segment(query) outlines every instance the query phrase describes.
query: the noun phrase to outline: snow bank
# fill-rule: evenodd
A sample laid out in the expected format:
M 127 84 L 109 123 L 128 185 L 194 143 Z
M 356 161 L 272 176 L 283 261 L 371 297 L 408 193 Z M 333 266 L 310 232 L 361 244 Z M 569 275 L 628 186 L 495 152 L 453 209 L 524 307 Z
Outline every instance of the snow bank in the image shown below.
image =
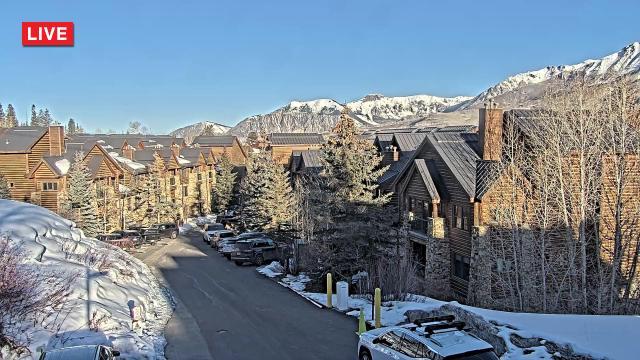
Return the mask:
M 273 278 L 281 275 L 284 273 L 284 269 L 282 265 L 278 262 L 277 261 L 273 261 L 272 263 L 257 268 L 257 271 L 262 274 L 268 277 Z
M 9 239 L 12 244 L 20 246 L 27 255 L 23 261 L 38 269 L 78 274 L 72 286 L 73 291 L 69 299 L 70 313 L 57 333 L 35 326 L 30 347 L 33 356 L 37 356 L 36 349 L 41 346 L 47 349 L 83 344 L 107 344 L 120 351 L 123 359 L 163 359 L 165 342 L 163 334 L 164 327 L 171 315 L 170 295 L 161 287 L 146 265 L 120 249 L 91 238 L 86 238 L 80 230 L 76 229 L 74 223 L 38 206 L 6 200 L 0 200 L 0 235 Z M 131 317 L 132 307 L 139 320 L 134 331 Z M 89 322 L 93 323 L 94 330 L 89 329 Z
M 544 346 L 545 341 L 550 341 L 561 346 L 570 347 L 575 353 L 588 355 L 596 358 L 617 359 L 635 359 L 640 353 L 640 343 L 632 339 L 640 339 L 640 316 L 571 315 L 555 314 L 515 313 L 485 309 L 462 305 L 456 302 L 445 302 L 423 296 L 411 295 L 407 301 L 392 301 L 383 303 L 381 315 L 382 326 L 396 325 L 407 321 L 407 312 L 422 312 L 427 313 L 454 308 L 466 311 L 476 315 L 496 328 L 497 335 L 503 339 L 508 348 L 502 359 L 520 359 L 524 358 L 554 359 Z M 326 294 L 305 292 L 305 284 L 311 280 L 305 275 L 296 276 L 288 275 L 280 279 L 281 284 L 318 303 L 326 305 Z M 357 318 L 361 308 L 364 312 L 366 319 L 373 319 L 371 300 L 352 297 L 348 301 L 349 309 L 355 309 L 346 313 Z M 512 335 L 524 338 L 541 338 L 539 346 L 530 348 L 532 353 L 523 353 L 523 349 L 512 343 Z M 333 294 L 333 304 L 337 304 L 337 296 Z

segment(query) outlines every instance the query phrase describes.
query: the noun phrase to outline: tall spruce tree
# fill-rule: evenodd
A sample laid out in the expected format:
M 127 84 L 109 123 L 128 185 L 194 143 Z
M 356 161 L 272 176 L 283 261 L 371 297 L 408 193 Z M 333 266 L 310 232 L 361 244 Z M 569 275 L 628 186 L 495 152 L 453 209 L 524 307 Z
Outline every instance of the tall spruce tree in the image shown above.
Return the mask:
M 247 171 L 246 175 L 242 180 L 240 188 L 240 192 L 242 203 L 242 213 L 243 221 L 246 227 L 252 229 L 260 229 L 267 224 L 268 220 L 267 216 L 264 212 L 262 202 L 266 185 L 269 180 L 267 174 L 269 163 L 268 153 L 263 153 L 253 154 L 249 157 L 246 167 Z
M 42 126 L 48 126 L 53 124 L 54 122 L 54 120 L 50 113 L 49 109 L 47 108 L 46 108 L 43 114 L 42 119 Z
M 5 118 L 5 123 L 6 127 L 17 127 L 18 125 L 18 121 L 16 113 L 14 108 L 12 104 L 8 104 L 7 108 L 7 112 Z
M 10 199 L 10 188 L 8 183 L 4 175 L 0 173 L 0 199 Z
M 71 219 L 76 222 L 77 226 L 83 230 L 86 236 L 92 237 L 98 234 L 100 230 L 100 222 L 98 218 L 96 191 L 91 180 L 91 176 L 80 151 L 75 156 L 72 166 L 69 172 L 69 183 L 67 193 L 68 201 L 73 215 Z
M 369 268 L 379 258 L 388 254 L 393 226 L 397 221 L 396 212 L 387 207 L 389 195 L 376 196 L 377 180 L 388 168 L 381 165 L 381 158 L 377 153 L 373 145 L 359 137 L 354 121 L 349 117 L 345 108 L 332 134 L 321 150 L 323 169 L 318 175 L 310 177 L 305 184 L 307 196 L 305 201 L 311 208 L 309 212 L 312 223 L 311 248 L 314 254 L 311 271 L 332 271 L 347 276 Z
M 167 195 L 164 182 L 165 180 L 165 167 L 163 161 L 159 155 L 155 154 L 152 168 L 149 174 L 149 180 L 150 184 L 149 193 L 150 206 L 151 211 L 148 212 L 149 217 L 160 223 L 160 222 L 175 221 L 178 213 L 179 206 L 171 201 Z
M 289 178 L 289 174 L 284 167 L 275 163 L 269 158 L 266 175 L 267 181 L 264 188 L 263 195 L 260 202 L 262 214 L 267 220 L 264 227 L 267 230 L 279 230 L 281 226 L 290 224 L 294 214 L 295 208 L 295 199 Z
M 67 129 L 66 130 L 68 134 L 74 134 L 77 132 L 77 128 L 75 120 L 72 118 L 70 118 L 67 125 Z
M 0 127 L 8 127 L 6 123 L 6 120 L 4 110 L 1 103 L 0 104 Z
M 227 153 L 226 152 L 221 155 L 219 166 L 219 172 L 216 178 L 216 182 L 215 186 L 212 190 L 212 209 L 216 212 L 226 210 L 232 199 L 236 180 L 236 175 L 234 171 L 234 166 L 231 162 Z
M 33 126 L 39 126 L 38 120 L 38 116 L 36 111 L 37 109 L 35 105 L 33 104 L 32 103 L 31 112 L 31 118 L 30 125 Z

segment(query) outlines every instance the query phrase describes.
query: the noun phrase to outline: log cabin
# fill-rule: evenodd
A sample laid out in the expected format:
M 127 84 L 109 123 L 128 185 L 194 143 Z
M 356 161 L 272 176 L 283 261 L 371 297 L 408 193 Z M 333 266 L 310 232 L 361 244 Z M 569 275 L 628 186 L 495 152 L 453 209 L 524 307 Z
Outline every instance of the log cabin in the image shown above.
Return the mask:
M 272 159 L 276 164 L 286 165 L 290 164 L 293 151 L 318 150 L 325 142 L 324 138 L 321 134 L 313 133 L 273 133 L 268 136 L 269 148 L 271 152 Z

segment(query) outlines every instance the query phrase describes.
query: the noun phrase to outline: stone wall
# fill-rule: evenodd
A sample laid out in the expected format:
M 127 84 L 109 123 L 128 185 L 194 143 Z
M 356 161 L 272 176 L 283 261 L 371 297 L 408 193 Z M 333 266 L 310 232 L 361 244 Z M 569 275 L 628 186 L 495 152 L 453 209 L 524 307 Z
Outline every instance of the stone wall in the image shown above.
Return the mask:
M 490 229 L 486 226 L 474 226 L 472 229 L 472 248 L 470 264 L 469 289 L 468 288 L 467 303 L 470 305 L 480 307 L 490 307 L 492 302 L 491 285 L 491 272 L 492 266 L 490 253 L 490 246 L 488 233 Z
M 425 240 L 426 250 L 425 275 L 426 295 L 436 298 L 444 299 L 449 298 L 451 293 L 450 286 L 450 255 L 449 242 L 445 235 L 445 227 L 444 218 L 427 218 L 427 231 L 428 235 Z

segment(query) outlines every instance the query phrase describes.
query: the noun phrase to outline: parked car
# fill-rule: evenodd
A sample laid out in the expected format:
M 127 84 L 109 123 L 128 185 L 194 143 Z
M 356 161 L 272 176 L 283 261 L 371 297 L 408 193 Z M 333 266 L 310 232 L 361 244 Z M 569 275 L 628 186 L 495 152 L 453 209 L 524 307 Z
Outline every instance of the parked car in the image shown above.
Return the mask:
M 209 233 L 214 231 L 221 230 L 225 230 L 225 228 L 223 224 L 218 223 L 214 223 L 212 224 L 208 224 L 204 225 L 203 241 L 208 242 Z
M 419 320 L 412 326 L 397 326 L 375 329 L 361 334 L 358 346 L 358 360 L 406 360 L 419 358 L 423 359 L 446 360 L 450 359 L 463 360 L 498 360 L 492 345 L 464 330 L 465 322 L 455 321 L 453 316 L 440 317 Z
M 138 232 L 142 238 L 144 243 L 153 244 L 161 239 L 161 236 L 157 229 L 147 228 L 146 228 L 139 226 L 130 226 L 128 230 L 133 230 Z
M 222 239 L 230 238 L 236 236 L 235 232 L 231 230 L 214 230 L 212 231 L 207 231 L 207 241 L 211 246 L 217 248 L 217 243 Z
M 153 230 L 158 232 L 162 238 L 169 238 L 174 239 L 177 237 L 178 233 L 178 229 L 175 223 L 163 223 L 161 224 L 155 224 L 149 227 L 149 229 Z
M 96 236 L 96 239 L 103 241 L 115 246 L 119 247 L 123 249 L 128 249 L 132 248 L 136 246 L 134 239 L 132 237 L 128 236 L 125 237 L 122 233 L 116 232 L 109 234 L 101 234 Z
M 236 236 L 228 238 L 222 239 L 217 244 L 219 252 L 228 259 L 230 259 L 232 253 L 237 250 L 236 244 L 238 241 L 251 239 L 264 237 L 265 235 L 259 232 L 247 232 Z
M 235 243 L 236 251 L 232 252 L 230 258 L 233 261 L 239 266 L 249 262 L 259 266 L 268 261 L 283 261 L 286 256 L 287 249 L 286 247 L 276 243 L 271 239 L 264 237 L 238 241 Z
M 39 360 L 110 360 L 120 356 L 120 352 L 103 345 L 84 345 L 80 346 L 75 346 L 51 350 L 44 352 L 40 355 Z

